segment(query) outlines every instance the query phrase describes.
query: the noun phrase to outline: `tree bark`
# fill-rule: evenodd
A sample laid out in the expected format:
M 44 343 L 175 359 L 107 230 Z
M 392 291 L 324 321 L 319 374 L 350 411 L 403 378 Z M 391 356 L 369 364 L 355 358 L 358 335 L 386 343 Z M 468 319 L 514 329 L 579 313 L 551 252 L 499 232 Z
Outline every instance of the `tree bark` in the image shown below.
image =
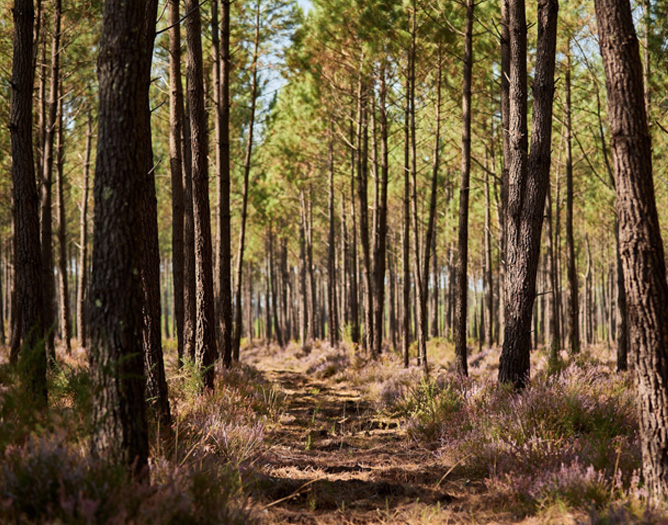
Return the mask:
M 217 301 L 220 337 L 222 348 L 223 365 L 227 367 L 231 366 L 233 354 L 233 347 L 232 343 L 233 333 L 231 279 L 231 244 L 230 221 L 230 146 L 229 139 L 230 97 L 229 93 L 231 74 L 230 47 L 230 18 L 231 0 L 221 0 L 222 9 L 221 16 L 221 35 L 220 58 L 222 62 L 219 104 L 220 104 L 219 123 L 220 134 L 218 142 L 220 165 L 218 191 L 217 238 L 216 246 L 217 250 L 216 276 L 218 293 Z
M 386 73 L 386 65 L 383 61 L 380 72 L 379 101 L 379 120 L 381 149 L 380 158 L 380 167 L 379 196 L 376 214 L 376 224 L 374 246 L 374 299 L 373 303 L 374 311 L 374 324 L 376 331 L 372 353 L 377 358 L 382 352 L 385 294 L 385 282 L 387 251 L 387 206 L 389 173 L 388 146 L 388 121 L 386 104 L 387 98 Z
M 334 154 L 333 133 L 330 127 L 328 150 L 328 166 L 329 188 L 328 212 L 329 220 L 328 245 L 328 284 L 327 293 L 328 315 L 328 335 L 330 346 L 337 346 L 339 339 L 338 314 L 336 302 L 336 261 L 335 238 L 334 194 Z
M 80 210 L 79 269 L 77 292 L 77 321 L 79 345 L 84 348 L 88 348 L 88 321 L 87 317 L 88 281 L 88 231 L 87 227 L 88 215 L 88 202 L 90 171 L 90 162 L 92 146 L 92 116 L 89 110 L 87 117 L 87 123 L 86 142 L 84 159 L 82 189 L 81 206 Z
M 510 88 L 510 129 L 511 154 L 509 168 L 509 189 L 507 217 L 507 270 L 504 343 L 500 360 L 499 382 L 511 383 L 517 388 L 524 387 L 529 378 L 531 339 L 530 335 L 532 314 L 535 296 L 536 276 L 540 252 L 540 239 L 550 167 L 552 116 L 558 4 L 556 0 L 540 0 L 538 6 L 538 36 L 534 82 L 533 86 L 534 102 L 531 149 L 527 167 L 526 90 L 526 28 L 524 0 L 510 0 L 511 65 Z
M 91 339 L 91 365 L 94 401 L 92 417 L 93 425 L 92 454 L 106 456 L 108 460 L 125 465 L 139 475 L 147 466 L 148 444 L 144 393 L 145 382 L 142 340 L 142 311 L 143 293 L 140 272 L 143 263 L 141 229 L 144 179 L 145 143 L 143 133 L 144 105 L 147 85 L 142 74 L 146 51 L 140 36 L 144 33 L 145 7 L 143 3 L 105 0 L 98 62 L 99 98 L 98 144 L 94 187 L 95 211 L 90 323 Z
M 192 164 L 192 177 L 196 294 L 196 317 L 195 360 L 203 375 L 203 387 L 210 389 L 214 388 L 214 363 L 217 356 L 215 333 L 212 255 L 210 212 L 208 186 L 208 137 L 207 120 L 204 103 L 202 47 L 201 43 L 202 33 L 200 7 L 196 0 L 186 0 L 186 10 L 189 14 L 186 20 L 187 63 L 186 67 L 187 85 L 190 113 Z
M 573 173 L 572 150 L 571 144 L 572 140 L 571 109 L 571 68 L 570 51 L 567 55 L 565 78 L 565 98 L 566 158 L 566 231 L 567 257 L 568 299 L 569 345 L 572 356 L 580 352 L 580 337 L 578 321 L 579 304 L 578 295 L 578 281 L 576 268 L 573 227 L 573 202 L 574 198 L 573 187 Z
M 653 185 L 651 141 L 644 102 L 642 67 L 639 58 L 639 48 L 629 3 L 625 0 L 596 0 L 595 5 L 598 24 L 599 39 L 606 77 L 612 154 L 615 175 L 621 256 L 629 317 L 630 347 L 634 349 L 632 357 L 637 395 L 636 400 L 639 413 L 643 471 L 651 502 L 659 504 L 668 494 L 668 361 L 666 342 L 668 338 L 668 291 L 663 244 L 661 239 Z
M 144 293 L 144 302 L 143 306 L 144 322 L 143 336 L 147 397 L 163 430 L 169 430 L 171 425 L 171 417 L 162 346 L 160 277 L 160 260 L 158 228 L 157 199 L 155 185 L 155 168 L 153 164 L 153 156 L 149 91 L 151 82 L 151 66 L 155 37 L 158 0 L 147 0 L 145 4 L 145 21 L 143 37 L 144 53 L 142 65 L 142 79 L 146 86 L 142 91 L 143 103 L 142 138 L 144 145 L 143 173 L 144 177 L 142 216 L 143 260 L 141 274 Z
M 183 92 L 181 78 L 181 56 L 179 0 L 169 0 L 168 5 L 169 40 L 170 110 L 170 124 L 169 147 L 172 200 L 172 264 L 174 288 L 174 314 L 176 322 L 177 351 L 179 367 L 183 363 L 185 334 L 184 329 L 184 189 L 183 150 L 183 125 L 184 119 Z
M 33 55 L 33 31 L 34 13 L 32 0 L 15 0 L 13 12 L 14 25 L 10 117 L 10 127 L 12 166 L 11 170 L 15 228 L 15 261 L 17 305 L 19 309 L 16 313 L 20 337 L 16 338 L 17 346 L 21 342 L 21 358 L 28 366 L 27 370 L 31 390 L 37 403 L 45 406 L 47 401 L 46 368 L 46 355 L 44 345 L 44 311 L 38 204 L 32 137 L 32 95 L 34 78 Z M 13 351 L 14 363 L 19 356 Z
M 60 297 L 60 322 L 62 338 L 67 355 L 71 354 L 71 324 L 67 265 L 68 267 L 66 225 L 65 208 L 64 183 L 64 143 L 63 104 L 61 98 L 59 105 L 58 129 L 56 140 L 56 171 L 58 232 L 59 256 L 58 260 Z
M 474 0 L 467 0 L 466 9 L 465 49 L 462 96 L 462 147 L 461 170 L 457 268 L 455 302 L 455 365 L 458 372 L 463 375 L 468 376 L 466 331 L 467 309 L 468 281 L 467 267 L 468 261 L 468 227 L 471 154 L 471 83 L 473 59 L 472 42 L 472 28 L 474 13 Z
M 48 356 L 55 361 L 55 331 L 56 327 L 55 316 L 55 285 L 53 273 L 54 261 L 53 250 L 52 201 L 52 177 L 55 154 L 54 149 L 59 101 L 60 73 L 59 75 L 61 7 L 61 0 L 55 0 L 54 9 L 54 24 L 51 51 L 50 80 L 48 103 L 48 110 L 44 129 L 45 133 L 43 147 L 40 210 L 41 243 L 42 261 L 42 279 L 44 303 L 44 320 L 46 331 L 45 340 Z

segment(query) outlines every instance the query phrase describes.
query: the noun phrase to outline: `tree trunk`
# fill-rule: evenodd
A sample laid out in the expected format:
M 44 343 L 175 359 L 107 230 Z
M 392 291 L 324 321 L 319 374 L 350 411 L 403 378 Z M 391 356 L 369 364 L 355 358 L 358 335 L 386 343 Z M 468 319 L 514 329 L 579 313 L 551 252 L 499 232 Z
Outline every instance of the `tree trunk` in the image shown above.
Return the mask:
M 599 39 L 606 77 L 612 152 L 615 176 L 619 224 L 620 248 L 629 317 L 630 347 L 634 349 L 632 356 L 640 424 L 640 433 L 645 483 L 652 503 L 659 504 L 668 496 L 668 394 L 665 386 L 668 382 L 668 352 L 665 345 L 668 340 L 668 291 L 663 244 L 661 239 L 653 186 L 651 140 L 648 128 L 644 101 L 642 68 L 639 58 L 639 48 L 629 3 L 624 0 L 596 0 L 595 4 L 598 23 Z
M 580 335 L 578 325 L 579 302 L 578 297 L 578 281 L 576 267 L 573 228 L 573 169 L 571 139 L 571 74 L 570 53 L 568 51 L 565 78 L 565 94 L 566 98 L 565 107 L 566 151 L 566 232 L 567 256 L 569 339 L 570 353 L 574 355 L 580 352 Z
M 176 322 L 177 349 L 179 366 L 183 363 L 185 338 L 184 325 L 184 192 L 183 155 L 183 124 L 184 120 L 183 93 L 181 79 L 181 56 L 179 0 L 168 0 L 169 39 L 170 125 L 169 148 L 172 200 L 172 262 L 174 289 L 174 314 Z
M 43 285 L 44 309 L 44 317 L 45 327 L 47 331 L 45 340 L 48 356 L 55 361 L 55 285 L 53 273 L 54 264 L 52 230 L 52 177 L 54 160 L 55 156 L 54 151 L 55 137 L 57 130 L 57 118 L 59 102 L 59 91 L 60 79 L 59 74 L 61 7 L 61 0 L 55 0 L 54 9 L 54 24 L 52 41 L 48 106 L 48 112 L 46 117 L 43 156 L 43 167 L 41 184 L 40 215 Z
M 144 392 L 145 384 L 142 338 L 142 312 L 143 292 L 139 270 L 143 264 L 141 230 L 143 200 L 145 148 L 143 121 L 147 83 L 142 73 L 145 59 L 144 47 L 137 44 L 137 36 L 144 33 L 145 7 L 142 3 L 105 0 L 98 63 L 99 95 L 98 144 L 94 187 L 95 209 L 90 323 L 91 341 L 91 365 L 93 389 L 92 438 L 92 454 L 106 456 L 111 462 L 123 464 L 139 474 L 147 467 L 148 445 Z
M 230 220 L 230 148 L 229 137 L 231 64 L 230 57 L 230 20 L 231 0 L 221 0 L 222 9 L 221 16 L 221 38 L 220 57 L 222 61 L 220 104 L 220 120 L 219 124 L 220 134 L 218 142 L 220 161 L 218 192 L 217 239 L 217 271 L 218 305 L 219 329 L 222 348 L 223 365 L 228 368 L 231 364 L 233 355 L 232 342 L 233 333 L 231 278 L 231 243 Z
M 144 143 L 143 173 L 144 177 L 142 216 L 143 260 L 141 274 L 144 292 L 144 326 L 143 335 L 147 398 L 155 411 L 157 419 L 164 430 L 169 430 L 171 423 L 171 417 L 163 356 L 161 322 L 160 266 L 158 230 L 157 198 L 155 187 L 155 170 L 153 159 L 149 90 L 151 82 L 151 66 L 155 37 L 158 0 L 148 0 L 145 4 L 146 13 L 143 40 L 144 45 L 143 49 L 144 55 L 141 74 L 146 87 L 142 93 L 143 101 L 142 139 Z
M 510 128 L 511 154 L 509 168 L 509 189 L 506 221 L 507 231 L 507 271 L 504 343 L 500 360 L 499 382 L 512 383 L 517 389 L 525 386 L 529 378 L 531 341 L 530 332 L 540 248 L 540 239 L 550 167 L 552 115 L 558 4 L 556 0 L 540 0 L 538 7 L 538 37 L 533 91 L 534 97 L 531 150 L 527 167 L 526 90 L 526 28 L 524 0 L 510 0 L 511 63 L 510 90 Z
M 249 179 L 251 164 L 256 103 L 258 87 L 258 67 L 260 36 L 260 0 L 256 4 L 254 46 L 252 58 L 251 71 L 250 115 L 244 165 L 241 223 L 237 256 L 236 280 L 235 324 L 233 346 L 233 360 L 238 361 L 242 325 L 241 306 L 242 275 L 246 228 L 249 185 Z
M 196 312 L 195 360 L 203 375 L 203 386 L 210 389 L 214 388 L 214 364 L 217 354 L 215 333 L 211 230 L 208 185 L 208 137 L 207 120 L 204 103 L 202 51 L 201 39 L 202 35 L 200 7 L 195 0 L 186 0 L 186 12 L 190 13 L 186 20 L 187 66 L 186 64 L 187 87 L 190 110 L 190 115 L 192 162 L 192 181 L 195 252 Z
M 59 274 L 60 300 L 59 311 L 60 309 L 60 323 L 62 334 L 62 339 L 64 343 L 67 354 L 71 354 L 71 325 L 67 266 L 68 266 L 64 187 L 64 143 L 63 104 L 61 99 L 59 103 L 59 107 L 58 130 L 56 140 L 56 174 L 57 196 L 58 235 L 59 253 L 59 258 L 58 262 Z
M 458 372 L 463 375 L 468 376 L 466 329 L 468 282 L 467 266 L 468 262 L 468 226 L 469 204 L 469 187 L 471 156 L 471 82 L 473 58 L 472 45 L 472 28 L 474 13 L 474 0 L 467 0 L 465 39 L 465 51 L 462 96 L 462 150 L 458 242 L 458 248 L 455 302 L 455 365 Z
M 92 146 L 92 118 L 90 110 L 87 116 L 87 125 L 86 142 L 84 158 L 81 205 L 80 212 L 80 239 L 79 268 L 77 298 L 77 320 L 79 345 L 84 348 L 88 348 L 88 320 L 87 316 L 88 280 L 88 232 L 87 228 L 88 214 L 88 200 L 90 172 L 90 161 Z
M 196 297 L 195 228 L 193 190 L 191 132 L 190 103 L 186 100 L 183 131 L 183 170 L 184 184 L 184 350 L 184 356 L 194 363 L 195 359 L 195 346 L 197 317 L 196 312 Z
M 366 350 L 373 354 L 374 344 L 372 271 L 369 235 L 368 204 L 367 186 L 368 180 L 368 116 L 367 99 L 368 95 L 366 86 L 360 70 L 358 90 L 357 137 L 357 186 L 359 203 L 360 235 L 362 250 L 362 258 L 364 266 L 364 287 L 363 291 L 364 319 L 364 340 L 363 345 Z
M 334 200 L 334 171 L 333 134 L 330 126 L 330 131 L 328 149 L 328 161 L 329 195 L 328 208 L 329 222 L 328 245 L 328 284 L 327 293 L 328 315 L 328 332 L 329 342 L 331 346 L 337 346 L 339 338 L 338 315 L 336 304 L 336 266 L 335 233 Z
M 387 253 L 387 206 L 389 173 L 388 144 L 388 123 L 386 103 L 387 99 L 386 72 L 386 65 L 383 61 L 380 72 L 379 105 L 379 119 L 381 148 L 380 159 L 380 166 L 379 197 L 376 212 L 376 224 L 374 246 L 374 298 L 373 302 L 374 310 L 374 324 L 376 332 L 372 352 L 376 358 L 382 353 L 385 294 L 385 281 Z M 375 107 L 371 110 L 375 113 Z
M 33 57 L 33 28 L 34 14 L 32 0 L 15 0 L 13 12 L 14 24 L 10 119 L 11 151 L 12 163 L 11 170 L 15 228 L 15 261 L 17 306 L 21 309 L 16 314 L 18 325 L 16 347 L 21 343 L 21 359 L 26 364 L 31 391 L 37 403 L 45 406 L 47 401 L 46 368 L 46 353 L 43 345 L 44 325 L 44 310 L 38 205 L 32 137 L 32 96 L 34 76 Z M 18 357 L 18 353 L 13 351 L 14 363 Z

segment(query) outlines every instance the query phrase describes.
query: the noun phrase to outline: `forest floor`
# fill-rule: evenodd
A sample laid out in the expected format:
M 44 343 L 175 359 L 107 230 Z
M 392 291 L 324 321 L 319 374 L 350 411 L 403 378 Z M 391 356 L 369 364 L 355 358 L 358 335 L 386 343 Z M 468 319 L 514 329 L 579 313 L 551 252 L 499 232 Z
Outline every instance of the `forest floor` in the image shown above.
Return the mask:
M 270 450 L 263 458 L 254 495 L 260 511 L 261 521 L 269 523 L 342 524 L 391 523 L 576 523 L 576 518 L 560 512 L 558 517 L 522 518 L 490 506 L 483 479 L 469 479 L 456 458 L 424 447 L 408 436 L 400 419 L 380 412 L 365 391 L 343 377 L 309 373 L 299 359 L 278 359 L 260 347 L 246 353 L 246 361 L 260 371 L 283 392 L 283 414 L 268 435 Z

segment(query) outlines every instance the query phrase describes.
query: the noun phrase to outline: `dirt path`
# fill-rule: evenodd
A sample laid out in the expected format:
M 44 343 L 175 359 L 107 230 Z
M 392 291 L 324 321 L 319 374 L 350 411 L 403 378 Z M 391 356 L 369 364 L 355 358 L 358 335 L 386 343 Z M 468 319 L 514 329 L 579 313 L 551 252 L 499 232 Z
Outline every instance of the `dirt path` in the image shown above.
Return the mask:
M 280 386 L 286 396 L 285 413 L 280 423 L 271 433 L 272 448 L 262 467 L 265 478 L 259 483 L 257 496 L 267 523 L 453 523 L 472 520 L 469 496 L 479 490 L 463 479 L 453 479 L 455 473 L 446 462 L 407 440 L 397 420 L 380 418 L 375 409 L 352 388 L 331 381 L 315 379 L 295 370 L 268 368 L 260 366 L 268 379 Z

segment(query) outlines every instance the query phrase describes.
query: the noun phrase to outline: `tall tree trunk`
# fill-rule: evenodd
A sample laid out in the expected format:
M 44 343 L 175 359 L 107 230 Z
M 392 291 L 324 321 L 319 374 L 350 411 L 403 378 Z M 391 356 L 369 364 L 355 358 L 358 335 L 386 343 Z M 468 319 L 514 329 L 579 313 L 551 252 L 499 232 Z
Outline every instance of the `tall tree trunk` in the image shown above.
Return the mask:
M 80 237 L 79 268 L 77 298 L 77 320 L 79 345 L 84 348 L 88 348 L 88 311 L 87 307 L 88 289 L 88 231 L 87 227 L 88 217 L 88 200 L 90 172 L 90 162 L 92 146 L 92 116 L 89 110 L 87 117 L 87 123 L 86 142 L 84 158 L 81 205 L 80 212 Z
M 186 100 L 184 116 L 183 137 L 183 151 L 184 209 L 184 351 L 184 356 L 194 363 L 195 359 L 195 347 L 197 318 L 196 309 L 196 289 L 195 236 L 195 225 L 193 192 L 191 132 L 190 103 Z
M 249 179 L 251 164 L 256 103 L 258 87 L 258 67 L 260 36 L 260 0 L 256 3 L 255 22 L 254 47 L 251 67 L 250 120 L 248 126 L 248 132 L 244 165 L 241 223 L 237 256 L 236 279 L 235 327 L 233 345 L 233 360 L 238 362 L 242 323 L 241 296 L 243 261 L 244 254 L 249 186 Z
M 46 370 L 46 353 L 43 345 L 44 325 L 44 310 L 38 205 L 32 137 L 32 95 L 34 78 L 33 55 L 33 31 L 34 13 L 32 0 L 15 0 L 13 12 L 14 23 L 10 118 L 10 127 L 12 165 L 11 170 L 15 228 L 15 261 L 17 306 L 21 310 L 16 312 L 18 325 L 16 343 L 21 342 L 22 360 L 28 365 L 27 370 L 31 389 L 37 403 L 46 405 L 47 399 Z M 14 362 L 19 355 L 13 351 Z
M 489 168 L 493 169 L 495 163 L 487 161 L 487 151 L 485 157 L 485 166 L 486 164 L 484 187 L 485 205 L 484 230 L 484 267 L 485 295 L 484 302 L 486 310 L 485 317 L 484 343 L 489 349 L 493 344 L 494 318 L 494 289 L 492 263 L 491 217 L 491 197 L 490 178 L 493 174 Z M 490 148 L 493 159 L 494 138 L 492 132 L 492 137 L 490 141 Z
M 373 303 L 374 309 L 374 324 L 376 332 L 372 352 L 376 358 L 382 353 L 385 294 L 385 280 L 387 253 L 387 204 L 389 171 L 388 148 L 388 123 L 386 103 L 387 99 L 386 72 L 386 65 L 383 61 L 380 72 L 379 101 L 379 117 L 381 152 L 380 157 L 380 176 L 379 187 L 380 191 L 376 213 L 376 224 L 374 246 L 374 299 Z M 372 111 L 375 113 L 375 107 Z
M 630 347 L 634 349 L 632 356 L 640 425 L 640 434 L 645 484 L 649 491 L 651 502 L 658 504 L 668 496 L 668 394 L 665 386 L 668 382 L 668 352 L 666 346 L 668 339 L 668 291 L 663 244 L 661 239 L 653 185 L 651 142 L 644 101 L 642 68 L 639 58 L 639 48 L 629 3 L 625 0 L 596 0 L 595 4 L 598 23 L 599 39 L 606 77 L 612 153 L 615 177 L 620 235 L 620 248 L 629 318 Z
M 351 210 L 351 229 L 349 271 L 350 271 L 350 299 L 349 299 L 351 323 L 351 339 L 353 343 L 359 344 L 360 340 L 359 301 L 358 295 L 357 248 L 357 230 L 355 204 L 355 154 L 360 155 L 359 149 L 356 153 L 355 148 L 351 148 L 352 157 L 351 162 L 351 200 L 350 204 Z M 350 133 L 352 145 L 353 128 L 352 130 L 352 120 Z
M 411 73 L 411 64 L 413 59 L 412 46 L 408 54 L 405 94 L 406 103 L 404 113 L 404 164 L 403 229 L 402 245 L 403 249 L 403 264 L 402 295 L 403 301 L 402 310 L 402 347 L 405 367 L 409 367 L 410 329 L 410 246 L 409 242 L 410 228 L 410 126 L 411 99 L 410 95 L 412 82 Z
M 170 125 L 169 148 L 172 200 L 172 264 L 174 288 L 174 314 L 176 322 L 177 350 L 179 367 L 183 361 L 185 335 L 184 330 L 184 191 L 183 154 L 183 125 L 184 119 L 183 92 L 181 78 L 181 56 L 179 0 L 168 0 L 169 37 L 170 111 Z
M 221 81 L 219 100 L 220 108 L 219 116 L 220 120 L 219 124 L 220 134 L 218 141 L 220 164 L 218 192 L 217 237 L 216 247 L 217 251 L 216 275 L 218 295 L 217 300 L 220 336 L 222 347 L 223 364 L 227 367 L 231 366 L 233 354 L 232 343 L 233 334 L 231 278 L 231 243 L 230 220 L 230 148 L 229 137 L 231 65 L 230 56 L 230 20 L 231 0 L 221 0 L 222 9 L 220 58 L 222 62 Z
M 194 232 L 195 243 L 196 315 L 195 361 L 203 374 L 204 388 L 214 389 L 214 363 L 217 356 L 215 333 L 212 254 L 210 212 L 208 188 L 208 136 L 207 121 L 204 103 L 202 51 L 201 39 L 202 35 L 200 7 L 195 0 L 186 0 L 186 10 L 189 14 L 186 20 L 187 63 L 186 67 L 187 87 L 190 111 Z
M 328 166 L 329 188 L 328 213 L 329 219 L 328 246 L 328 284 L 327 293 L 328 315 L 328 332 L 329 342 L 331 346 L 337 345 L 339 338 L 338 315 L 336 301 L 336 261 L 335 238 L 334 194 L 334 156 L 333 133 L 330 126 L 328 150 Z
M 104 4 L 98 63 L 99 95 L 98 144 L 94 187 L 95 209 L 90 323 L 91 341 L 91 364 L 94 402 L 92 417 L 92 448 L 94 455 L 106 456 L 108 460 L 125 465 L 138 474 L 146 469 L 149 452 L 145 408 L 145 383 L 142 341 L 142 317 L 143 289 L 138 270 L 143 264 L 141 229 L 143 199 L 145 148 L 143 121 L 145 97 L 149 86 L 144 76 L 145 49 L 136 38 L 144 33 L 145 5 L 141 3 L 106 0 Z
M 569 345 L 572 356 L 580 352 L 580 335 L 578 325 L 579 302 L 578 297 L 578 281 L 576 268 L 573 227 L 573 169 L 571 139 L 572 135 L 571 116 L 571 68 L 570 51 L 567 55 L 565 78 L 565 94 L 566 98 L 565 107 L 566 151 L 566 234 L 567 256 L 568 292 Z
M 273 307 L 273 318 L 277 342 L 282 348 L 285 344 L 284 333 L 284 327 L 279 319 L 279 310 L 285 307 L 277 303 L 277 287 L 274 261 L 273 238 L 273 229 L 271 221 L 269 227 L 269 263 L 270 273 L 271 295 L 271 300 Z
M 357 186 L 359 203 L 360 235 L 364 268 L 364 289 L 363 293 L 364 317 L 364 348 L 373 354 L 374 343 L 373 308 L 373 292 L 371 258 L 369 236 L 368 203 L 367 187 L 368 179 L 368 114 L 367 101 L 368 95 L 366 85 L 360 69 L 360 75 L 358 87 L 357 138 L 356 146 L 358 151 L 357 162 Z
M 458 242 L 458 248 L 455 305 L 455 364 L 457 371 L 463 375 L 468 375 L 466 330 L 468 283 L 467 265 L 468 261 L 468 228 L 470 171 L 471 161 L 471 81 L 473 60 L 472 41 L 472 28 L 474 13 L 474 0 L 467 0 L 465 39 L 465 51 L 462 96 L 462 150 Z
M 155 169 L 153 162 L 151 123 L 151 113 L 149 93 L 151 81 L 151 67 L 155 37 L 158 0 L 148 0 L 145 4 L 146 11 L 143 38 L 143 46 L 142 79 L 146 86 L 142 93 L 143 101 L 142 139 L 144 143 L 143 173 L 144 178 L 142 216 L 143 262 L 141 269 L 141 274 L 144 292 L 144 302 L 143 306 L 144 320 L 143 338 L 147 396 L 158 420 L 164 430 L 169 430 L 171 423 L 171 417 L 162 346 L 160 278 L 160 260 L 158 228 L 157 199 L 155 185 Z
M 508 278 L 506 284 L 506 324 L 499 370 L 499 382 L 512 383 L 517 389 L 525 386 L 529 378 L 531 341 L 530 332 L 540 248 L 540 239 L 546 194 L 548 186 L 551 150 L 552 108 L 554 89 L 554 76 L 558 4 L 556 0 L 540 0 L 538 7 L 538 36 L 534 82 L 533 87 L 534 101 L 531 148 L 527 167 L 526 90 L 526 28 L 524 0 L 510 0 L 511 63 L 510 90 L 510 132 L 511 148 L 507 221 Z
M 559 327 L 559 308 L 558 281 L 553 243 L 552 207 L 551 190 L 548 188 L 545 212 L 546 227 L 546 256 L 548 280 L 548 286 L 551 288 L 549 296 L 550 306 L 550 314 L 548 318 L 547 328 L 549 336 L 550 354 L 550 358 L 554 363 L 558 359 L 561 343 Z
M 54 160 L 55 156 L 54 151 L 55 137 L 57 130 L 57 117 L 59 102 L 59 90 L 60 80 L 59 76 L 61 5 L 61 0 L 55 0 L 54 7 L 54 24 L 52 40 L 49 95 L 48 102 L 48 112 L 46 116 L 41 187 L 40 214 L 42 264 L 42 279 L 44 303 L 44 321 L 47 332 L 45 338 L 47 353 L 51 359 L 55 361 L 55 286 L 53 272 L 54 261 L 52 235 L 52 177 Z
M 500 262 L 499 266 L 498 287 L 499 307 L 498 317 L 499 321 L 499 329 L 496 342 L 504 341 L 505 319 L 505 303 L 507 259 L 507 235 L 506 216 L 508 208 L 509 172 L 512 153 L 511 149 L 510 126 L 510 99 L 511 51 L 509 5 L 510 0 L 501 0 L 501 36 L 500 40 L 501 54 L 501 72 L 500 76 L 501 94 L 502 158 L 502 165 L 500 187 L 500 206 L 498 214 Z
M 59 311 L 60 309 L 60 323 L 62 334 L 62 339 L 64 343 L 67 354 L 71 354 L 71 325 L 69 299 L 68 274 L 67 269 L 68 264 L 65 207 L 64 186 L 64 141 L 63 104 L 61 98 L 59 105 L 58 130 L 56 140 L 56 174 L 57 196 L 58 235 L 59 253 L 59 258 L 58 262 L 59 274 L 60 300 Z

